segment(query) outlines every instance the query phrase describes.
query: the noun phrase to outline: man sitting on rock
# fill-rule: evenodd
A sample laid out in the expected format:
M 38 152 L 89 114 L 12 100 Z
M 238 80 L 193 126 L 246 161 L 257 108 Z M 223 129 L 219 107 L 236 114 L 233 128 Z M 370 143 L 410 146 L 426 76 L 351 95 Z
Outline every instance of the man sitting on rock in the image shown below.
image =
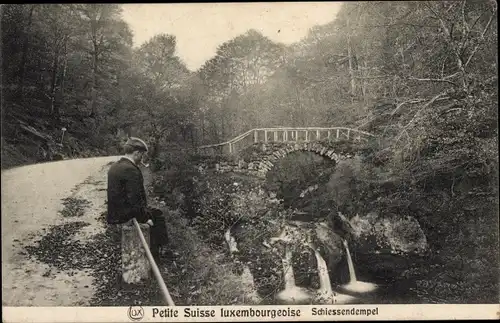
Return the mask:
M 156 261 L 159 262 L 160 251 L 161 247 L 165 245 L 168 239 L 166 229 L 165 219 L 161 210 L 150 208 L 147 205 L 147 200 L 144 185 L 144 181 L 142 173 L 138 165 L 149 150 L 145 142 L 139 138 L 129 137 L 124 147 L 125 155 L 118 161 L 111 166 L 108 172 L 108 187 L 107 191 L 108 199 L 108 204 L 107 220 L 108 224 L 123 224 L 130 221 L 134 218 L 140 223 L 146 223 L 151 226 L 150 247 L 151 252 Z

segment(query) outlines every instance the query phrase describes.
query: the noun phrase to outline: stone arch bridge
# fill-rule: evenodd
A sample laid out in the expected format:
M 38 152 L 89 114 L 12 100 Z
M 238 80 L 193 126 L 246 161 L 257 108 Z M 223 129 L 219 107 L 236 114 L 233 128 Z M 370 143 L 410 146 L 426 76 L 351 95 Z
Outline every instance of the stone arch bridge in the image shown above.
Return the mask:
M 228 161 L 219 163 L 215 165 L 217 172 L 243 172 L 265 178 L 268 171 L 272 169 L 278 160 L 295 151 L 310 151 L 326 157 L 338 163 L 343 159 L 352 158 L 358 148 L 376 138 L 374 135 L 360 130 L 342 127 L 323 128 L 315 127 L 307 128 L 269 128 L 253 129 L 226 142 L 198 147 L 198 151 L 201 155 L 212 156 L 221 155 L 229 157 Z

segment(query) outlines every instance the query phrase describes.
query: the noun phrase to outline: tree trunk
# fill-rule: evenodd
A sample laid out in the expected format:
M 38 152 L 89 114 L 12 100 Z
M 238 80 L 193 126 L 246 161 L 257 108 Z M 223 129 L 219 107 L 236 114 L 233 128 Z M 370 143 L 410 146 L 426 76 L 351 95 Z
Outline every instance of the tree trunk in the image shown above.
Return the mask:
M 353 58 L 352 54 L 350 30 L 349 19 L 347 21 L 347 44 L 348 58 L 348 62 L 350 81 L 351 91 L 351 95 L 354 99 L 354 97 L 356 93 L 356 83 L 354 75 L 353 66 Z
M 56 99 L 55 97 L 56 95 L 57 71 L 58 72 L 59 51 L 60 50 L 56 49 L 54 51 L 54 55 L 52 67 L 51 83 L 50 98 L 51 102 L 50 111 L 51 116 L 55 116 L 57 119 L 58 115 L 58 111 L 56 111 L 55 103 Z M 55 44 L 54 47 L 58 47 Z
M 305 126 L 305 114 L 302 107 L 302 102 L 300 94 L 299 88 L 296 84 L 295 88 L 296 92 L 296 97 L 298 109 L 297 114 L 297 119 L 295 119 L 300 121 L 302 126 Z
M 62 74 L 61 78 L 60 91 L 60 104 L 63 108 L 65 104 L 65 98 L 64 94 L 65 86 L 65 79 L 67 68 L 67 41 L 66 39 L 64 46 L 64 60 Z M 60 116 L 60 109 L 61 108 L 57 107 L 57 111 Z
M 201 143 L 205 144 L 205 112 L 202 112 L 201 117 Z
M 35 6 L 36 5 L 32 5 L 30 9 L 28 21 L 28 23 L 25 29 L 24 34 L 24 38 L 23 49 L 20 67 L 19 78 L 19 90 L 18 94 L 19 98 L 23 98 L 24 96 L 24 85 L 25 81 L 26 65 L 27 55 L 29 44 L 29 40 L 31 32 L 32 22 L 32 18 Z
M 98 66 L 98 62 L 99 48 L 97 36 L 98 23 L 97 19 L 97 15 L 94 13 L 91 18 L 91 34 L 92 46 L 93 46 L 91 54 L 92 56 L 92 72 L 90 85 L 91 87 L 91 98 L 88 106 L 90 113 L 89 117 L 95 118 L 96 114 L 96 89 Z
M 364 65 L 364 71 L 363 75 L 366 77 L 363 79 L 362 88 L 363 99 L 366 104 L 367 100 L 367 82 L 366 78 L 368 75 L 368 71 L 366 59 L 364 57 L 363 61 Z
M 89 116 L 90 117 L 95 117 L 96 115 L 96 93 L 97 73 L 98 64 L 97 49 L 95 48 L 94 47 L 93 60 L 92 74 L 91 81 L 91 99 L 89 103 L 89 108 L 91 112 Z

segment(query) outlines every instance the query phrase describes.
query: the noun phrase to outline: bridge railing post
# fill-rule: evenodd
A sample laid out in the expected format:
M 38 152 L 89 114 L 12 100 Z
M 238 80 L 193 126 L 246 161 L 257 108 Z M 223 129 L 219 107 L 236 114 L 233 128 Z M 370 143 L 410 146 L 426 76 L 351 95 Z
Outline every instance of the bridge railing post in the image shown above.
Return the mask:
M 267 144 L 268 140 L 268 133 L 266 129 L 264 132 L 264 140 Z
M 254 130 L 254 143 L 257 143 L 258 141 L 258 134 L 257 130 Z

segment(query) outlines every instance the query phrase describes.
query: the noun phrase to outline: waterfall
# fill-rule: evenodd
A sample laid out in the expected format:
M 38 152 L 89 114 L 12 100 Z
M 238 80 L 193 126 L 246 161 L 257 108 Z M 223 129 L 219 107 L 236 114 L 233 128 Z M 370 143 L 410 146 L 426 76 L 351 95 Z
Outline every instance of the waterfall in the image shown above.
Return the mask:
M 295 279 L 292 264 L 292 252 L 287 245 L 285 248 L 285 255 L 282 259 L 283 268 L 284 276 L 285 289 L 277 294 L 275 297 L 279 303 L 290 304 L 309 304 L 312 298 L 312 294 L 306 289 L 295 285 Z
M 332 294 L 333 296 L 333 292 L 331 287 L 331 283 L 326 262 L 317 250 L 314 250 L 315 255 L 317 260 L 318 273 L 320 282 L 320 290 L 321 290 L 325 293 Z
M 343 240 L 344 245 L 346 249 L 346 251 L 348 266 L 349 271 L 350 283 L 353 283 L 357 282 L 357 279 L 353 263 L 348 245 L 346 240 Z
M 347 241 L 343 239 L 343 243 L 345 247 L 346 251 L 350 280 L 349 283 L 341 287 L 345 290 L 354 293 L 367 293 L 372 291 L 378 288 L 376 284 L 366 282 L 358 281 L 356 275 L 354 265 L 350 253 Z
M 237 247 L 237 244 L 235 239 L 231 234 L 231 228 L 229 228 L 225 233 L 225 239 L 228 245 L 230 253 L 232 254 L 239 251 Z
M 353 301 L 355 298 L 351 296 L 337 293 L 332 290 L 331 283 L 326 262 L 318 251 L 310 246 L 314 251 L 317 260 L 318 272 L 320 283 L 320 287 L 317 293 L 314 303 L 317 304 L 344 304 Z
M 284 275 L 285 289 L 289 288 L 293 288 L 295 285 L 295 279 L 292 264 L 292 253 L 288 247 L 287 247 L 285 251 L 285 256 L 282 260 L 284 272 Z

